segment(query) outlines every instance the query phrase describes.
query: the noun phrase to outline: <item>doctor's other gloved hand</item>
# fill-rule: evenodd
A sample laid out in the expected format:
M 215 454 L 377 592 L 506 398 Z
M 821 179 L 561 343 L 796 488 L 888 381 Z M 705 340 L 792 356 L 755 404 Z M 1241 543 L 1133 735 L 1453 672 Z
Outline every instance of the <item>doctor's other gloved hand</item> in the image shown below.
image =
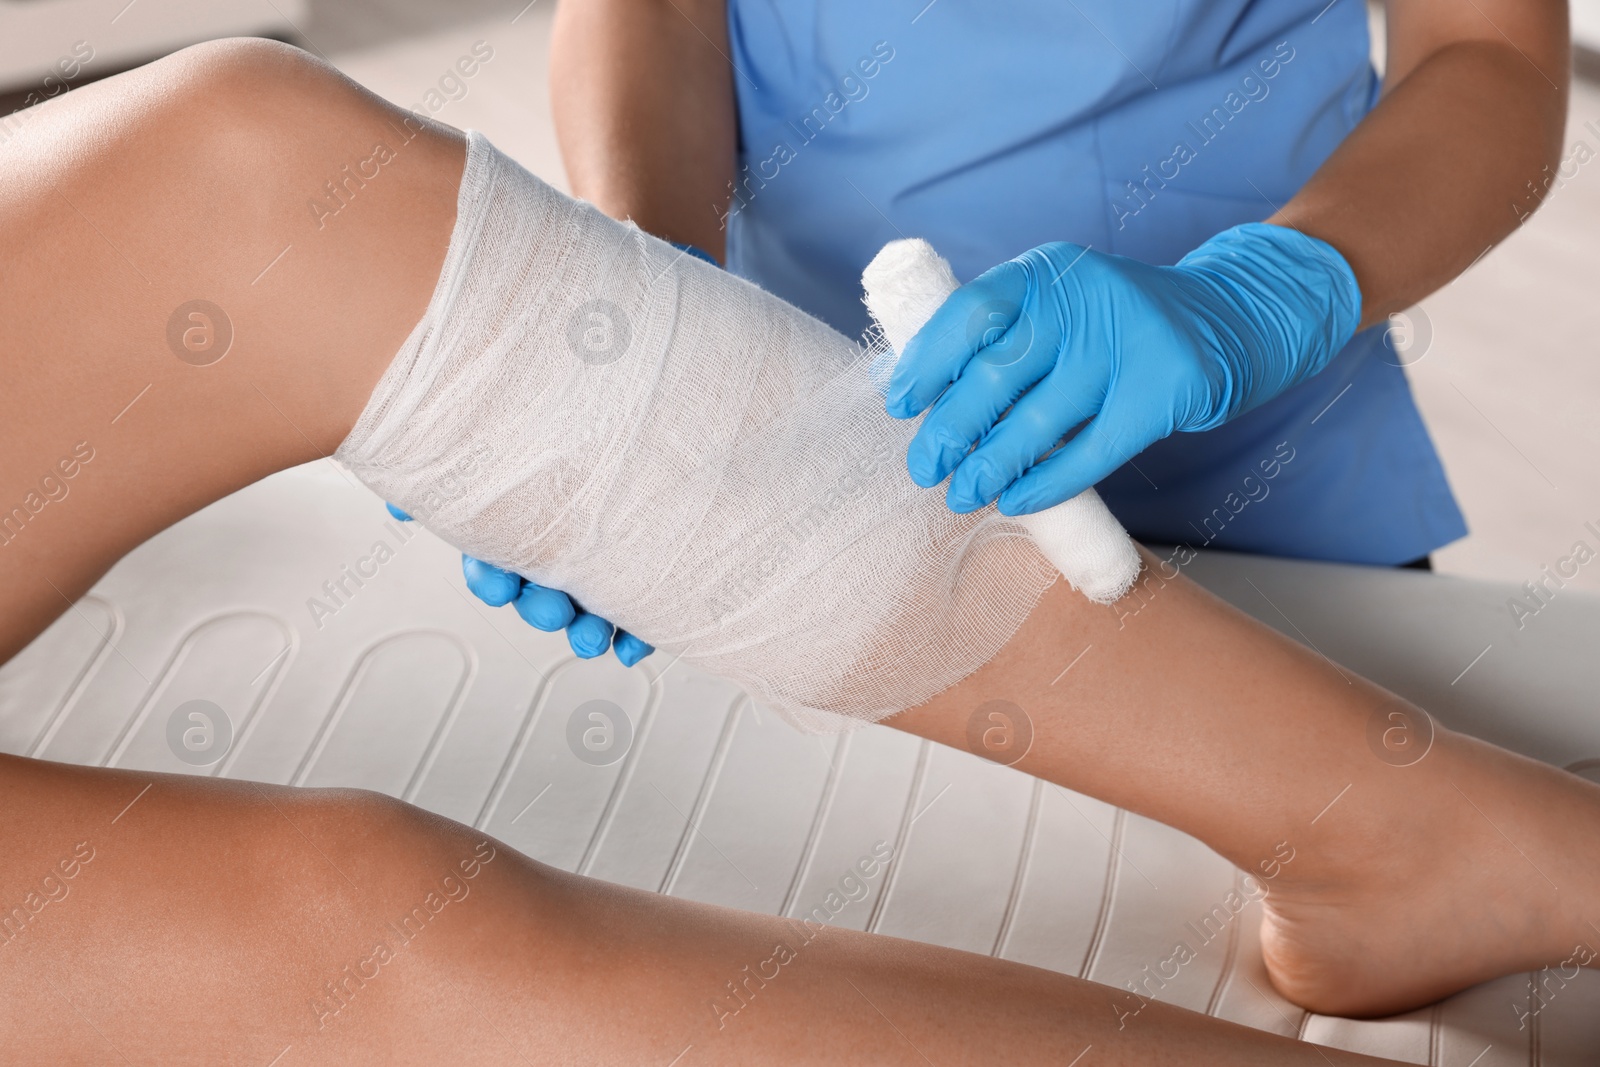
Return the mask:
M 1252 222 L 1223 231 L 1170 267 L 1156 266 L 1066 243 L 1046 244 L 991 269 L 954 293 L 905 347 L 888 384 L 887 411 L 900 419 L 929 411 L 908 449 L 907 465 L 914 482 L 929 488 L 950 477 L 946 501 L 955 512 L 972 512 L 998 499 L 999 510 L 1012 516 L 1040 511 L 1078 495 L 1156 441 L 1176 432 L 1211 430 L 1319 372 L 1351 338 L 1361 318 L 1361 294 L 1351 267 L 1333 246 L 1287 227 Z
M 564 593 L 529 582 L 516 574 L 463 554 L 463 571 L 468 589 L 491 608 L 511 604 L 527 623 L 543 631 L 565 630 L 572 652 L 584 659 L 596 658 L 613 649 L 624 666 L 634 666 L 655 650 L 652 646 L 596 615 L 583 611 Z M 391 504 L 385 504 L 391 515 L 402 521 L 411 521 L 411 517 Z

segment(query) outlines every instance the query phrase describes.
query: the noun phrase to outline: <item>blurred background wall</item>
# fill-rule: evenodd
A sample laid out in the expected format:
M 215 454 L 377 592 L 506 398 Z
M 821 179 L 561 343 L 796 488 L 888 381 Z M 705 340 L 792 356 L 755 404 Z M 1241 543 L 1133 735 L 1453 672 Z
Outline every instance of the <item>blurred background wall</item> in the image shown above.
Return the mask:
M 1579 539 L 1595 540 L 1584 524 L 1600 525 L 1600 63 L 1600 0 L 1576 0 L 1573 9 L 1576 72 L 1563 166 L 1548 176 L 1544 205 L 1522 229 L 1452 284 L 1399 320 L 1392 335 L 1395 359 L 1404 363 L 1472 529 L 1470 536 L 1436 554 L 1439 571 L 1517 582 L 1535 579 Z M 435 116 L 456 126 L 480 128 L 522 163 L 560 187 L 566 186 L 550 118 L 545 71 L 553 0 L 48 0 L 0 0 L 0 115 L 200 39 L 237 34 L 270 34 L 318 53 L 373 90 L 403 106 L 418 106 L 458 59 L 481 41 L 494 53 L 473 78 L 451 86 Z M 1581 569 L 1575 585 L 1600 592 L 1600 566 Z M 1374 34 L 1375 61 L 1382 62 L 1382 34 Z

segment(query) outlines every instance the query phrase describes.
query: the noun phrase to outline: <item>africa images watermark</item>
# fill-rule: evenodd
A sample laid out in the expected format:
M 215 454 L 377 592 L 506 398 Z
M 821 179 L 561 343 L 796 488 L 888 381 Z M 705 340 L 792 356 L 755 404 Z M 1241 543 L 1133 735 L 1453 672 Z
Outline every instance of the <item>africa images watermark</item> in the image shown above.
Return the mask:
M 382 973 L 382 968 L 396 960 L 433 922 L 449 905 L 464 902 L 472 892 L 470 884 L 497 855 L 497 849 L 486 839 L 476 845 L 472 855 L 461 860 L 439 879 L 437 889 L 429 891 L 421 902 L 387 925 L 387 931 L 362 958 L 344 967 L 336 977 L 326 982 L 319 993 L 309 999 L 310 1008 L 317 1018 L 317 1029 L 323 1029 L 352 1003 L 357 994 Z
M 58 504 L 66 499 L 71 489 L 71 483 L 95 457 L 96 451 L 88 441 L 80 441 L 73 446 L 71 452 L 58 460 L 37 482 L 37 488 L 26 492 L 20 503 L 0 512 L 0 548 L 7 547 L 52 504 Z
M 710 605 L 723 619 L 757 600 L 761 592 L 813 537 L 832 522 L 849 504 L 869 494 L 869 480 L 898 462 L 889 442 L 877 440 L 870 443 L 870 451 L 855 458 L 845 470 L 768 535 L 767 543 L 746 563 L 724 576 L 710 596 Z
M 390 519 L 382 526 L 388 536 L 375 540 L 365 553 L 349 563 L 344 564 L 335 575 L 321 584 L 321 595 L 307 598 L 306 607 L 316 630 L 322 630 L 330 619 L 347 607 L 367 584 L 381 575 L 383 567 L 395 558 L 401 548 L 416 538 L 416 528 Z M 407 513 L 414 519 L 424 524 L 442 509 L 465 494 L 494 454 L 490 444 L 480 442 L 468 454 L 453 462 L 434 480 L 421 501 L 410 506 Z
M 316 630 L 322 630 L 327 622 L 350 604 L 358 593 L 379 576 L 384 566 L 395 558 L 399 550 L 419 535 L 414 528 L 391 519 L 385 522 L 383 528 L 387 535 L 374 541 L 365 554 L 342 566 L 333 577 L 323 582 L 320 590 L 321 595 L 306 598 L 306 607 Z
M 895 854 L 892 845 L 880 840 L 836 881 L 824 896 L 822 902 L 801 917 L 799 934 L 792 947 L 787 940 L 777 942 L 768 956 L 753 964 L 746 964 L 735 978 L 725 984 L 727 992 L 709 1001 L 710 1010 L 719 1031 L 751 1005 L 760 991 L 781 976 L 783 969 L 798 959 L 800 951 L 821 933 L 829 921 L 837 917 L 853 903 L 863 900 L 870 894 L 872 881 L 886 869 Z
M 1202 539 L 1199 545 L 1187 542 L 1175 546 L 1173 552 L 1153 568 L 1147 568 L 1133 589 L 1114 605 L 1121 629 L 1152 601 L 1157 592 L 1179 576 L 1181 569 L 1197 558 L 1197 549 L 1209 546 L 1220 536 L 1226 527 L 1252 504 L 1266 500 L 1271 491 L 1271 483 L 1296 456 L 1296 450 L 1285 441 L 1275 446 L 1272 456 L 1259 461 L 1253 471 L 1242 478 L 1238 489 L 1227 493 L 1220 504 L 1196 526 L 1190 523 Z
M 1510 205 L 1519 222 L 1525 221 L 1552 196 L 1576 178 L 1581 168 L 1600 154 L 1586 140 L 1578 139 L 1553 170 L 1547 163 L 1542 169 L 1539 179 L 1526 181 L 1526 192 Z M 1583 128 L 1600 140 L 1600 127 L 1594 118 L 1586 121 Z
M 398 158 L 398 152 L 427 128 L 419 116 L 435 115 L 451 102 L 463 99 L 469 94 L 468 80 L 476 76 L 494 57 L 494 48 L 481 39 L 472 45 L 469 54 L 462 55 L 423 95 L 421 102 L 412 106 L 398 124 L 391 120 L 386 124 L 394 134 L 394 144 L 377 140 L 366 155 L 344 166 L 324 183 L 321 194 L 307 200 L 308 209 L 319 231 L 352 204 L 369 183 L 379 178 L 386 166 Z
M 215 302 L 203 299 L 192 299 L 176 307 L 169 317 L 167 327 L 167 339 L 170 350 L 183 362 L 195 367 L 207 367 L 220 361 L 230 350 L 235 335 L 230 316 Z
M 1580 943 L 1574 947 L 1571 955 L 1556 966 L 1548 965 L 1529 975 L 1529 1001 L 1526 1007 L 1514 1001 L 1510 1005 L 1517 1018 L 1520 1032 L 1528 1027 L 1530 1020 L 1535 1019 L 1566 984 L 1579 976 L 1581 969 L 1594 961 L 1597 956 L 1596 951 L 1585 943 Z
M 565 732 L 569 751 L 582 762 L 595 767 L 611 766 L 624 758 L 631 749 L 635 736 L 634 723 L 621 706 L 602 697 L 580 702 L 569 714 Z
M 25 124 L 39 114 L 38 106 L 46 103 L 72 88 L 72 84 L 95 57 L 95 50 L 88 41 L 76 41 L 69 53 L 58 58 L 51 73 L 44 77 L 38 87 L 27 92 L 19 109 L 0 118 L 0 145 L 16 135 Z
M 1526 628 L 1528 621 L 1549 606 L 1570 581 L 1576 578 L 1581 570 L 1600 554 L 1600 519 L 1585 522 L 1583 529 L 1595 541 L 1592 545 L 1587 537 L 1575 541 L 1567 554 L 1541 568 L 1540 577 L 1523 583 L 1523 596 L 1507 598 L 1507 608 L 1519 631 Z
M 1270 84 L 1296 56 L 1296 50 L 1285 40 L 1276 45 L 1271 56 L 1260 60 L 1241 79 L 1237 88 L 1228 92 L 1220 102 L 1195 121 L 1185 123 L 1189 135 L 1175 141 L 1171 154 L 1154 165 L 1146 164 L 1141 168 L 1142 180 L 1124 179 L 1126 190 L 1112 205 L 1118 230 L 1125 229 L 1128 219 L 1135 217 L 1156 198 L 1160 191 L 1180 176 L 1183 167 L 1197 159 L 1201 150 L 1222 134 L 1232 120 L 1242 113 L 1252 103 L 1265 100 L 1271 92 Z
M 1268 893 L 1267 883 L 1279 875 L 1296 856 L 1296 850 L 1285 840 L 1274 845 L 1273 853 L 1256 864 L 1260 875 L 1246 874 L 1234 888 L 1196 920 L 1186 922 L 1185 927 L 1196 943 L 1192 947 L 1186 939 L 1177 940 L 1167 955 L 1155 963 L 1144 967 L 1138 976 L 1124 983 L 1128 993 L 1119 995 L 1113 1009 L 1117 1016 L 1119 1030 L 1125 1028 L 1128 1020 L 1138 1015 L 1159 991 L 1178 978 L 1183 967 L 1198 958 L 1199 951 L 1226 934 L 1247 905 L 1264 899 Z
M 95 857 L 95 849 L 89 841 L 75 843 L 71 855 L 61 859 L 39 880 L 38 887 L 26 893 L 19 903 L 12 905 L 0 914 L 0 945 L 9 945 L 26 932 L 48 905 L 61 903 L 68 897 L 71 888 L 70 884 Z
M 1369 750 L 1384 763 L 1397 768 L 1413 766 L 1427 756 L 1431 750 L 1435 736 L 1434 719 L 1425 711 L 1395 698 L 1381 703 L 1369 715 L 1366 734 Z
M 196 767 L 211 766 L 222 760 L 231 750 L 234 739 L 233 720 L 221 706 L 212 701 L 201 698 L 186 701 L 175 707 L 168 717 L 165 733 L 169 750 L 183 763 Z
M 967 727 L 967 750 L 985 759 L 1008 766 L 1015 765 L 1030 751 L 1034 737 L 1034 728 L 1030 716 L 1015 702 L 1001 698 L 987 701 L 979 705 L 969 716 Z
M 850 105 L 865 99 L 870 93 L 870 83 L 895 56 L 895 49 L 886 41 L 880 40 L 845 73 L 819 103 L 797 119 L 788 119 L 787 126 L 796 135 L 794 144 L 787 139 L 776 139 L 765 158 L 742 166 L 739 174 L 728 183 L 730 202 L 719 218 L 720 227 L 725 229 L 729 219 L 745 208 L 767 184 L 778 177 L 783 168 L 798 158 L 799 150 L 812 142 Z

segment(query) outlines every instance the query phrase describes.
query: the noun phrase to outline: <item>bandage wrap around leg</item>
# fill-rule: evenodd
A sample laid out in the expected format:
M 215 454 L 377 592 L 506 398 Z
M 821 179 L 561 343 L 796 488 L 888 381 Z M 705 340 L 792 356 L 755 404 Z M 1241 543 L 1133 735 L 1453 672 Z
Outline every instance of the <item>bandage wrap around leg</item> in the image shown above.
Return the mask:
M 449 250 L 430 306 L 377 387 L 337 458 L 371 487 L 461 550 L 558 589 L 674 656 L 741 683 L 755 699 L 807 729 L 829 732 L 915 706 L 969 674 L 1003 647 L 1056 576 L 1020 525 L 992 511 L 958 516 L 909 479 L 902 460 L 915 424 L 888 418 L 870 372 L 873 355 L 781 300 L 549 188 L 473 134 Z

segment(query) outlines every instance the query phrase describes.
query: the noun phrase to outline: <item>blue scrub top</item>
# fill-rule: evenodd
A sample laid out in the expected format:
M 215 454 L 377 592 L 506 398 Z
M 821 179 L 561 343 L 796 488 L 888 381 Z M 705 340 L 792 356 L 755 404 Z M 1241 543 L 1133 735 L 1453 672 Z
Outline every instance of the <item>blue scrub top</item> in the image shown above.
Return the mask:
M 963 281 L 1038 244 L 1062 239 L 1156 264 L 1170 264 L 1223 228 L 1264 218 L 1295 193 L 1377 100 L 1378 80 L 1370 66 L 1365 4 L 1354 0 L 1170 0 L 1160 4 L 1105 0 L 875 0 L 728 0 L 739 119 L 739 164 L 728 228 L 730 268 L 854 336 L 866 326 L 859 274 L 881 245 L 900 236 L 923 236 L 948 258 Z M 1113 511 L 1139 539 L 1378 565 L 1411 561 L 1467 532 L 1398 360 L 1375 328 L 1358 335 L 1321 374 L 1215 431 L 1176 434 L 1150 447 L 1098 486 Z

